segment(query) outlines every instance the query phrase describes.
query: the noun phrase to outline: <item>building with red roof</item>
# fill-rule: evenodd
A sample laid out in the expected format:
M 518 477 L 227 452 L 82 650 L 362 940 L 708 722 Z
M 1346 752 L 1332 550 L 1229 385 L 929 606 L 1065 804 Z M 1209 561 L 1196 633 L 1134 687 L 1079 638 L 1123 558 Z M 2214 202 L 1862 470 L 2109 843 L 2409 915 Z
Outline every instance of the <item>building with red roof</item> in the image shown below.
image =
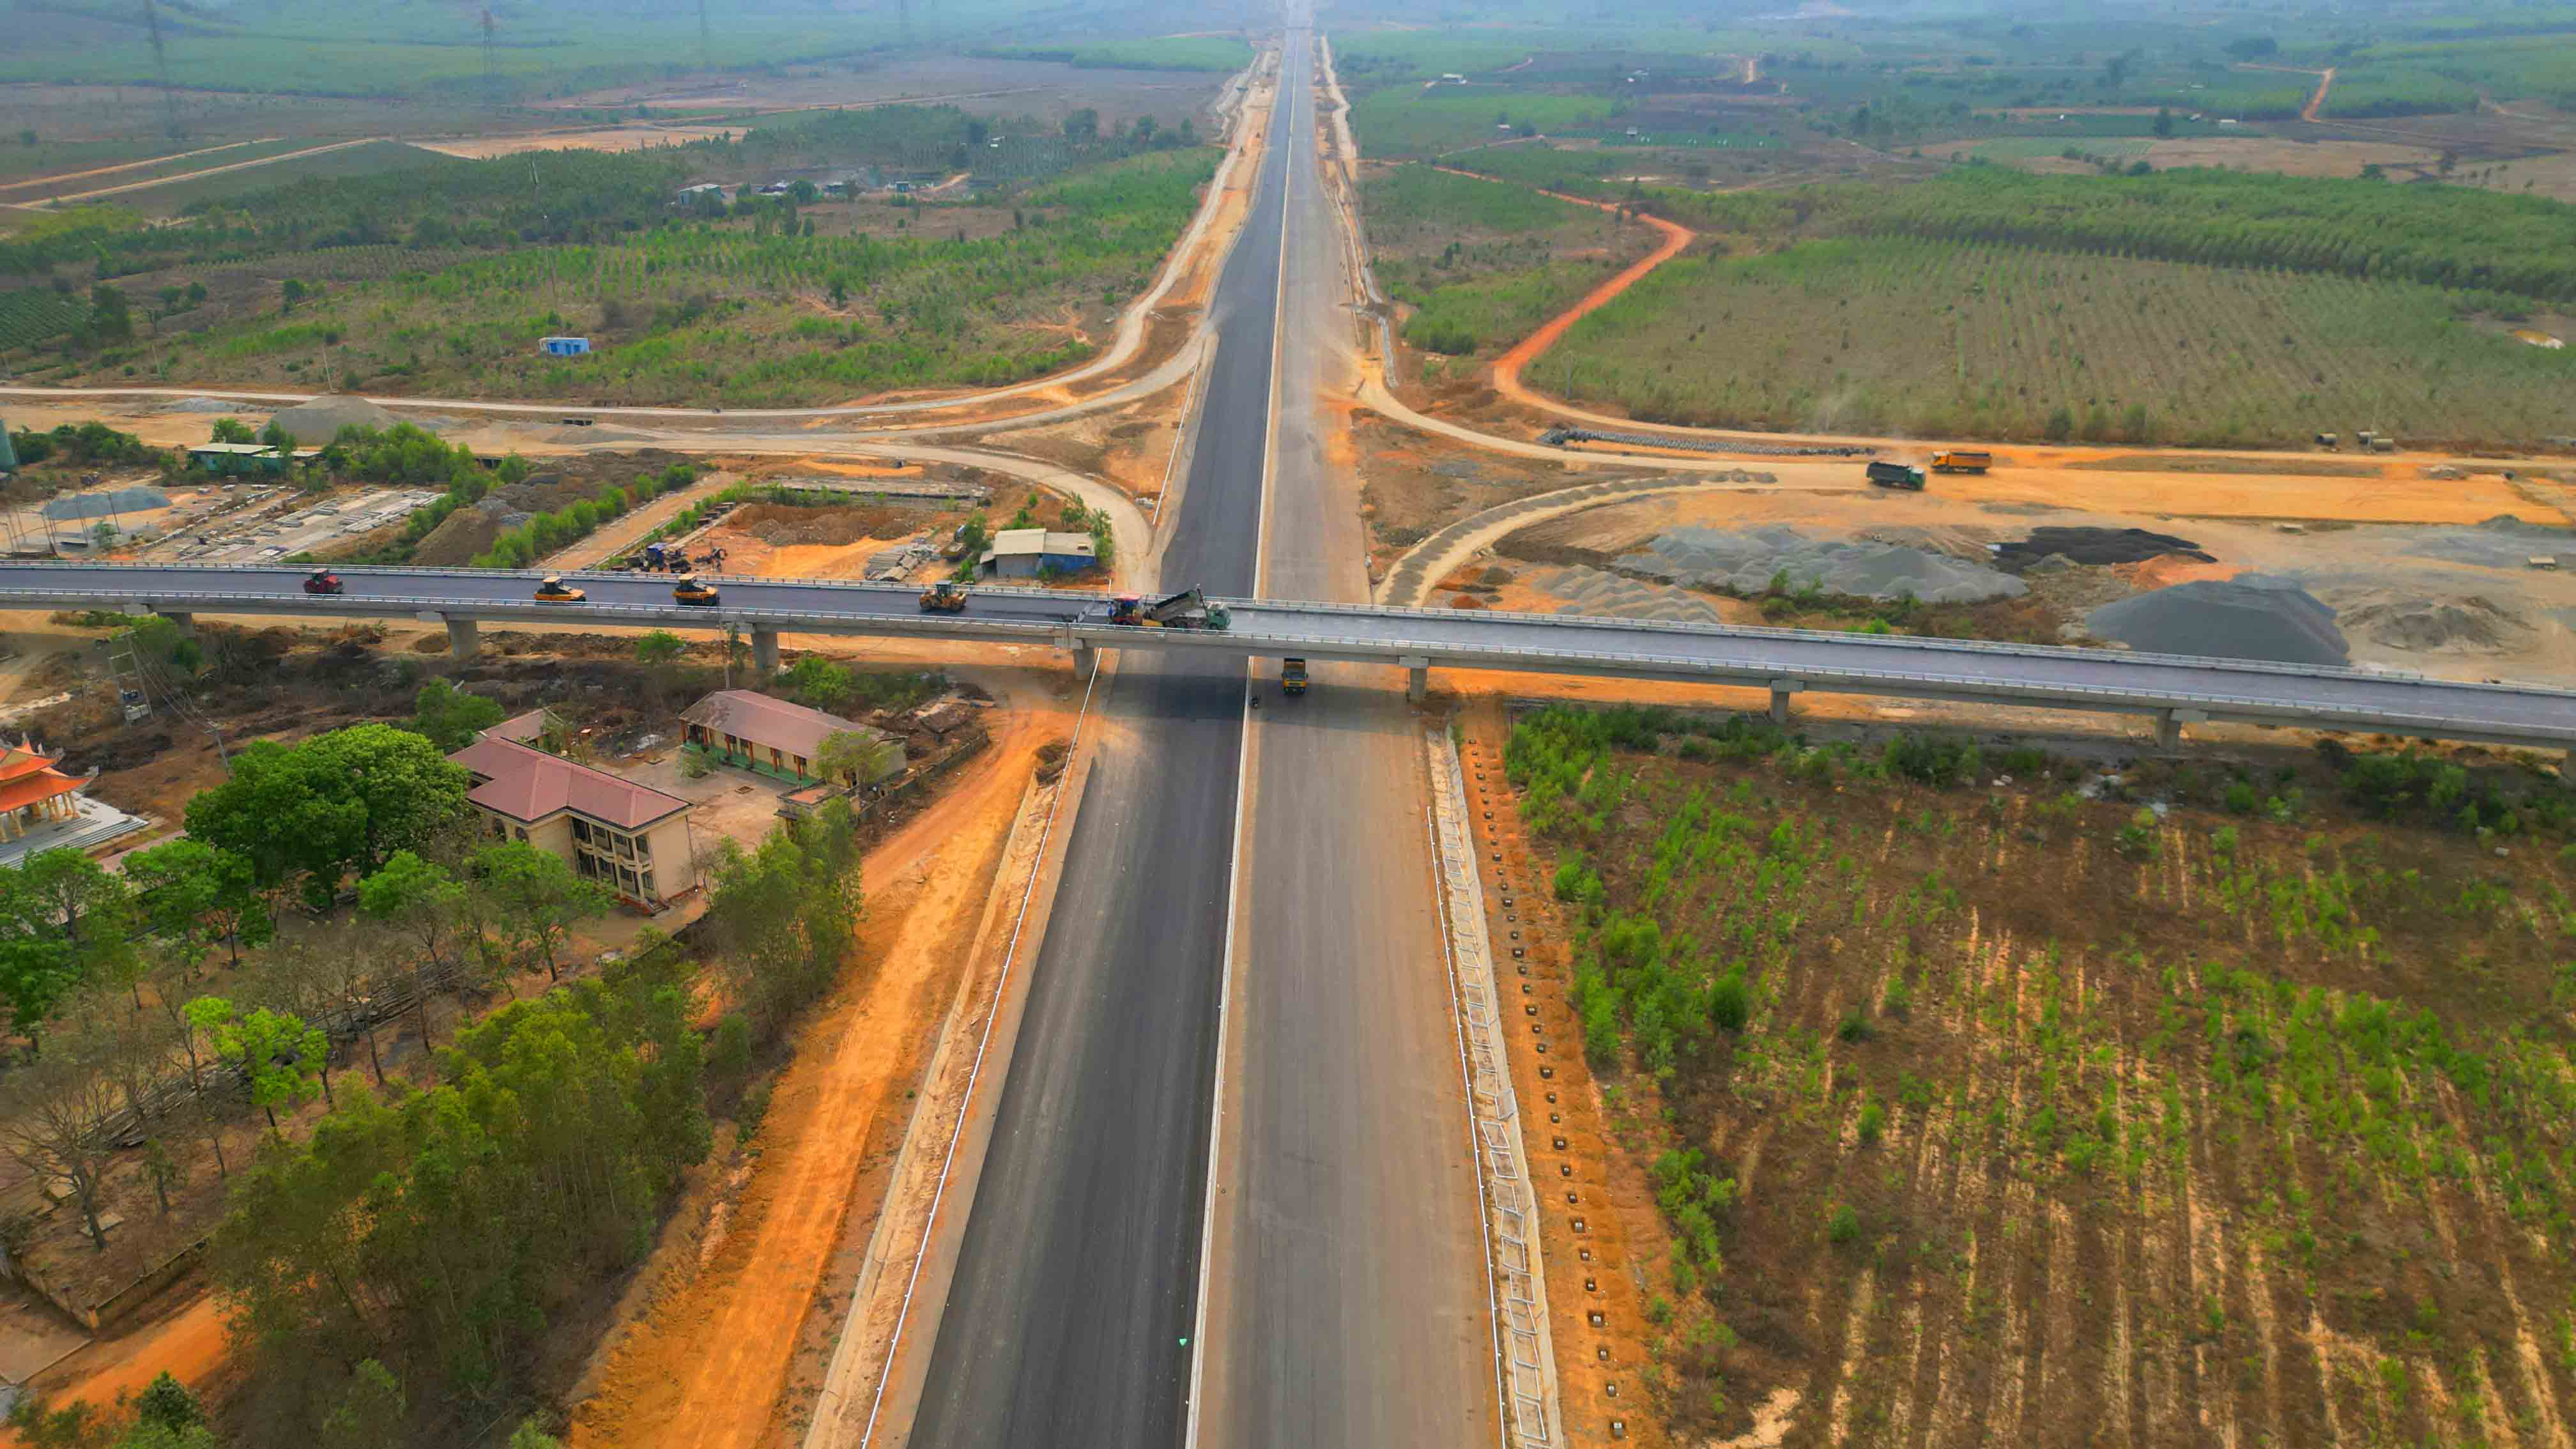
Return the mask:
M 564 858 L 579 875 L 599 881 L 630 906 L 656 913 L 701 884 L 688 816 L 690 801 L 557 756 L 511 736 L 535 737 L 538 732 L 510 720 L 483 733 L 474 743 L 448 756 L 474 777 L 466 800 L 482 814 L 495 835 L 531 844 Z
M 99 773 L 94 768 L 83 776 L 73 777 L 56 767 L 61 755 L 46 755 L 24 735 L 16 746 L 0 740 L 0 842 L 20 840 L 43 825 L 73 821 L 78 818 L 80 798 Z

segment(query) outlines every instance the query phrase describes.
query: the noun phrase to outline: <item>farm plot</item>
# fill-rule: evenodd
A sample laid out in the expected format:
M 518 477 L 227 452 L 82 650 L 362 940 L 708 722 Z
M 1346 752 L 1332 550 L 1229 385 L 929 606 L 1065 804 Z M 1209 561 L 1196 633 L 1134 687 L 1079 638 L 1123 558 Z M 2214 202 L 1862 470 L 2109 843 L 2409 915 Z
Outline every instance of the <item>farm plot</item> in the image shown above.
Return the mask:
M 88 310 L 84 300 L 45 289 L 28 289 L 0 292 L 0 356 L 7 356 L 72 330 L 86 318 Z
M 1677 1443 L 1744 1432 L 1758 1406 L 1792 1404 L 1797 1442 L 1946 1446 L 1991 1443 L 2564 1443 L 2576 1375 L 2566 1236 L 2576 1145 L 2567 811 L 2553 781 L 2390 755 L 2253 771 L 2132 769 L 2100 800 L 2070 791 L 2080 767 L 1927 739 L 1806 750 L 1773 731 L 1636 709 L 1525 716 L 1506 754 L 1524 825 L 1548 844 L 1569 945 L 1535 950 L 1532 974 L 1570 1007 L 1626 1172 L 1645 1171 L 1670 1251 L 1638 1254 L 1655 1342 L 1639 1376 Z
M 1533 135 L 1559 127 L 1593 125 L 1610 115 L 1610 101 L 1596 97 L 1493 90 L 1472 93 L 1455 89 L 1428 89 L 1399 85 L 1376 90 L 1354 102 L 1350 118 L 1362 153 L 1373 158 L 1420 157 L 1516 135 Z
M 2303 441 L 2313 429 L 2373 425 L 2410 439 L 2523 443 L 2560 431 L 2576 358 L 2528 347 L 2473 324 L 2473 298 L 2417 284 L 1908 238 L 1805 242 L 1771 255 L 1672 263 L 1582 321 L 1528 369 L 1530 382 L 1562 397 L 1614 403 L 1655 421 L 1790 430 L 2208 445 L 2261 445 Z
M 1601 279 L 1653 246 L 1651 229 L 1604 211 L 1573 204 L 1514 186 L 1410 164 L 1370 175 L 1362 186 L 1362 209 L 1379 278 L 1391 296 L 1411 308 L 1402 336 L 1413 346 L 1454 355 L 1507 346 L 1565 308 Z

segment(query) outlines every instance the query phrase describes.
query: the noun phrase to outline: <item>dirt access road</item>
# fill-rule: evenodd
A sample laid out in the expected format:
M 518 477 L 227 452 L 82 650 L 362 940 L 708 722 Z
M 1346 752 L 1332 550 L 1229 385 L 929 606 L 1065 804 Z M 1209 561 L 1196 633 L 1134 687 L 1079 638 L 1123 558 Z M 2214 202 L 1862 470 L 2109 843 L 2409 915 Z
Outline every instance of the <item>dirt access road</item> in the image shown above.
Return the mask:
M 792 1375 L 820 1369 L 800 1351 L 809 1313 L 844 1252 L 860 1179 L 890 1153 L 909 1111 L 907 1086 L 927 1061 L 935 1022 L 953 994 L 1038 747 L 1070 730 L 1059 707 L 994 710 L 996 740 L 953 789 L 867 856 L 862 876 L 870 895 L 860 968 L 801 1032 L 796 1056 L 777 1082 L 758 1140 L 759 1156 L 719 1232 L 700 1246 L 700 1264 L 609 1346 L 592 1392 L 575 1414 L 569 1444 L 744 1449 L 766 1443 Z M 1012 703 L 1046 699 L 1033 679 Z
M 1642 214 L 1638 217 L 1659 231 L 1664 238 L 1655 250 L 1591 290 L 1572 307 L 1548 321 L 1501 356 L 1492 367 L 1493 388 L 1499 395 L 1533 409 L 1548 410 L 1557 405 L 1521 387 L 1520 371 L 1550 347 L 1577 322 L 1621 294 L 1697 240 L 1696 232 L 1662 217 Z M 1620 211 L 1620 206 L 1549 191 L 1539 192 L 1554 199 L 1607 212 Z

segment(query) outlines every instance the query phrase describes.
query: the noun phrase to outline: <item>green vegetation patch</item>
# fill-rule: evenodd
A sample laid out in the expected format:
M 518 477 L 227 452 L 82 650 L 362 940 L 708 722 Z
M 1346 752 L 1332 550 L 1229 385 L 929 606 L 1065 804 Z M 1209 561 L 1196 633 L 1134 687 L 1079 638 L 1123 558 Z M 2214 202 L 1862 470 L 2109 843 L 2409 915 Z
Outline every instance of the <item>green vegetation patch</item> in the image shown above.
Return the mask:
M 1363 184 L 1363 209 L 1378 278 L 1390 296 L 1413 309 L 1403 328 L 1404 339 L 1415 347 L 1455 355 L 1504 346 L 1526 335 L 1652 243 L 1644 227 L 1608 212 L 1539 194 L 1524 187 L 1410 164 L 1371 175 Z
M 1177 36 L 1148 39 L 1106 42 L 1064 47 L 1028 46 L 980 49 L 975 54 L 1009 58 L 1061 61 L 1082 68 L 1109 68 L 1219 72 L 1241 71 L 1252 62 L 1253 48 L 1241 39 L 1212 36 Z
M 2036 1342 L 2008 1325 L 2044 1323 L 2073 1385 L 2149 1371 L 2157 1350 L 2121 1337 L 2127 1324 L 2157 1322 L 2232 1365 L 2324 1351 L 2318 1372 L 2275 1379 L 2229 1371 L 2181 1414 L 2133 1423 L 2149 1439 L 2207 1424 L 2336 1418 L 2352 1438 L 2449 1438 L 2554 1394 L 2565 1362 L 2520 1354 L 2520 1343 L 2576 1343 L 2562 1236 L 2576 1227 L 2575 861 L 2564 848 L 2572 809 L 2554 781 L 2516 767 L 2375 756 L 2315 766 L 2140 765 L 2086 799 L 2080 765 L 1936 736 L 1814 747 L 1764 722 L 1553 708 L 1520 719 L 1504 758 L 1569 943 L 1531 951 L 1545 1031 L 1570 1026 L 1598 1087 L 1606 1137 L 1651 1177 L 1666 1250 L 1639 1252 L 1656 1333 L 1646 1391 L 1669 1424 L 1695 1437 L 1738 1433 L 1780 1384 L 1828 1385 L 1860 1424 L 1927 1415 L 1941 1390 L 1886 1364 L 1942 1364 L 1931 1385 L 2016 1372 Z M 2077 1440 L 2133 1420 L 2124 1395 L 2069 1392 L 2049 1422 Z M 2444 1403 L 2409 1388 L 2481 1363 L 2483 1405 Z
M 1675 261 L 1584 319 L 1530 368 L 1531 382 L 1566 397 L 1617 402 L 1648 418 L 1697 424 L 1951 436 L 2213 445 L 2285 444 L 2361 419 L 2411 438 L 2466 440 L 2532 439 L 2559 430 L 2576 361 L 2476 326 L 2463 309 L 2478 300 L 2418 284 L 2047 251 L 2012 245 L 1912 238 L 1805 241 L 1777 254 Z

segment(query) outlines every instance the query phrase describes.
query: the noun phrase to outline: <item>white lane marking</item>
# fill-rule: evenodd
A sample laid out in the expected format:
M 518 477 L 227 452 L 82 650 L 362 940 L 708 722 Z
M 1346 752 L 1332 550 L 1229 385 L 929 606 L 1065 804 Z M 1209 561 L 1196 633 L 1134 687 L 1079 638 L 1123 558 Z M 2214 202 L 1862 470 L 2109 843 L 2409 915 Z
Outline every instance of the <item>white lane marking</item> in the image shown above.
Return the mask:
M 1253 722 L 1252 703 L 1256 683 L 1247 660 L 1240 732 L 1236 826 L 1230 858 L 1225 965 L 1220 984 L 1216 1065 L 1213 1075 L 1201 1241 L 1184 1447 L 1197 1449 L 1201 1434 L 1212 1243 L 1220 1166 L 1227 1030 L 1235 962 L 1236 912 L 1239 903 Z M 1283 151 L 1282 210 L 1273 315 L 1274 343 L 1256 547 L 1255 597 L 1265 593 L 1268 559 L 1266 543 L 1277 457 L 1281 360 L 1284 350 L 1285 282 L 1288 263 L 1287 237 L 1295 170 L 1293 158 Z M 1277 102 L 1269 132 L 1275 145 L 1293 133 L 1298 99 L 1288 83 L 1287 41 L 1283 39 L 1280 87 L 1292 126 L 1277 125 Z

